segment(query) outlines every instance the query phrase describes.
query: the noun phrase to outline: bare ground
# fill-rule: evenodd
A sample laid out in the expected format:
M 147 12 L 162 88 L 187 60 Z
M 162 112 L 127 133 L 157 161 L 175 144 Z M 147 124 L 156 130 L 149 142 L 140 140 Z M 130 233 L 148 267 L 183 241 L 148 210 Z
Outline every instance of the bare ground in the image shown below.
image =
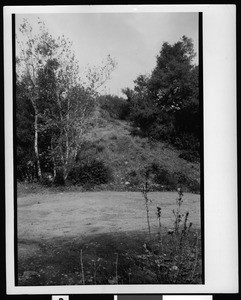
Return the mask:
M 145 203 L 140 192 L 92 192 L 74 193 L 40 194 L 30 194 L 24 197 L 18 199 L 18 230 L 19 254 L 24 255 L 36 246 L 29 247 L 30 242 L 36 240 L 50 240 L 53 238 L 75 238 L 88 236 L 96 234 L 147 230 Z M 154 192 L 149 194 L 152 201 L 150 204 L 150 216 L 151 226 L 153 230 L 157 227 L 156 206 L 159 205 L 162 209 L 162 226 L 168 228 L 173 226 L 173 210 L 176 206 L 176 202 L 177 194 L 173 192 Z M 200 228 L 200 196 L 196 194 L 184 194 L 182 209 L 184 214 L 188 210 L 190 214 L 189 221 L 193 223 L 193 227 Z M 24 243 L 20 243 L 23 239 Z
M 119 254 L 118 273 L 119 283 L 125 284 L 154 283 L 163 282 L 172 283 L 172 278 L 165 279 L 165 274 L 159 280 L 148 260 L 142 261 L 144 250 L 143 246 L 148 235 L 146 216 L 145 203 L 141 193 L 135 192 L 67 192 L 53 193 L 39 192 L 34 194 L 28 194 L 18 199 L 18 285 L 75 285 L 83 284 L 83 274 L 80 263 L 80 255 L 83 249 L 83 263 L 85 267 L 85 284 L 114 284 L 116 254 Z M 150 207 L 150 219 L 152 233 L 157 235 L 157 225 L 156 206 L 159 205 L 162 209 L 162 225 L 164 241 L 163 252 L 167 257 L 171 257 L 172 241 L 170 236 L 166 233 L 168 228 L 173 228 L 174 217 L 173 210 L 176 206 L 177 193 L 171 192 L 153 192 L 148 195 L 151 200 Z M 190 245 L 197 245 L 196 241 L 200 231 L 200 195 L 184 193 L 182 212 L 190 211 L 189 221 L 193 223 L 194 230 L 190 237 Z M 193 270 L 190 274 L 195 274 L 191 280 L 182 278 L 182 282 L 201 282 L 201 255 L 195 250 L 197 262 Z M 130 269 L 132 274 L 130 279 Z

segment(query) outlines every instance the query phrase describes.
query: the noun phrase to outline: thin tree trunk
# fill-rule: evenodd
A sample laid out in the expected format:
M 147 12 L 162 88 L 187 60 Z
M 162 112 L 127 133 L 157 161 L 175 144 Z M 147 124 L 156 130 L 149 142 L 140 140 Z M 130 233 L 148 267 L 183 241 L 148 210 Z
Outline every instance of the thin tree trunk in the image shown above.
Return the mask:
M 64 182 L 67 179 L 69 171 L 70 161 L 71 157 L 70 156 L 70 151 L 69 138 L 69 134 L 72 134 L 69 131 L 69 121 L 70 115 L 69 117 L 70 101 L 68 96 L 67 101 L 67 114 L 66 116 L 67 122 L 65 130 L 65 139 L 66 139 L 65 143 L 66 151 L 64 167 Z
M 70 150 L 69 147 L 68 134 L 67 130 L 68 130 L 67 128 L 65 132 L 66 142 L 65 141 L 66 152 L 64 166 L 64 182 L 67 179 L 68 175 L 68 171 L 70 162 L 69 159 L 70 161 L 69 154 Z
M 35 133 L 34 144 L 35 153 L 37 165 L 37 174 L 39 179 L 43 178 L 42 177 L 41 167 L 40 164 L 39 156 L 38 139 L 38 114 L 36 108 L 35 109 L 35 116 L 34 129 Z
M 51 157 L 52 155 L 53 165 L 53 180 L 54 182 L 57 174 L 56 165 L 54 152 L 53 143 L 53 138 L 51 138 L 51 150 L 52 154 Z

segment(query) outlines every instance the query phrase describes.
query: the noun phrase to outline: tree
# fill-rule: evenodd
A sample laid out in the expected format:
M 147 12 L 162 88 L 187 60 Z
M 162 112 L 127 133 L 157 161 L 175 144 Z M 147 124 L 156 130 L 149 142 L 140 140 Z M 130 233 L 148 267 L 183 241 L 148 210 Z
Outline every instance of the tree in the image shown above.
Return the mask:
M 78 68 L 74 63 L 74 57 L 70 51 L 71 44 L 63 37 L 56 40 L 51 36 L 45 27 L 44 23 L 38 21 L 40 33 L 36 35 L 33 35 L 33 29 L 25 18 L 24 23 L 20 25 L 20 30 L 21 38 L 17 36 L 17 44 L 16 51 L 17 49 L 16 66 L 17 76 L 18 80 L 23 82 L 25 87 L 25 93 L 28 98 L 31 101 L 34 112 L 34 148 L 38 178 L 42 179 L 42 173 L 40 161 L 39 144 L 39 122 L 41 105 L 40 96 L 43 91 L 40 88 L 38 84 L 38 79 L 39 71 L 45 68 L 50 61 L 56 65 L 61 64 L 58 75 L 60 81 L 73 85 L 77 77 Z M 64 91 L 62 86 L 58 91 L 60 95 Z
M 192 40 L 184 36 L 180 40 L 172 46 L 168 43 L 164 43 L 159 55 L 157 57 L 157 63 L 155 68 L 152 73 L 149 83 L 149 92 L 152 99 L 156 106 L 163 110 L 167 111 L 172 110 L 172 111 L 179 110 L 187 99 L 192 95 L 189 83 L 190 74 L 194 67 L 192 61 L 195 56 Z
M 199 104 L 199 88 L 198 67 L 192 63 L 195 54 L 192 40 L 184 36 L 180 40 L 172 45 L 167 42 L 163 43 L 161 50 L 157 58 L 155 67 L 150 76 L 141 75 L 134 81 L 135 85 L 134 90 L 130 91 L 125 91 L 131 105 L 130 119 L 136 127 L 140 128 L 143 134 L 152 138 L 166 140 L 182 148 L 187 148 L 191 146 L 197 150 L 200 148 L 198 142 L 200 129 Z
M 78 63 L 71 48 L 71 43 L 63 36 L 55 39 L 51 36 L 43 23 L 39 21 L 39 33 L 33 36 L 32 28 L 26 19 L 21 26 L 20 31 L 22 38 L 18 39 L 17 54 L 17 79 L 23 86 L 25 95 L 29 100 L 32 106 L 34 123 L 34 149 L 38 178 L 41 179 L 43 171 L 52 171 L 54 180 L 58 174 L 63 183 L 67 178 L 76 157 L 78 149 L 81 147 L 81 141 L 90 123 L 90 119 L 96 106 L 95 97 L 98 89 L 109 77 L 115 65 L 110 56 L 107 59 L 107 64 L 98 70 L 97 66 L 93 71 L 89 70 L 89 83 L 85 88 L 81 83 L 79 77 Z
M 27 179 L 30 181 L 35 177 L 34 158 L 34 149 L 33 145 L 34 137 L 33 122 L 34 124 L 33 111 L 32 104 L 25 94 L 25 90 L 23 84 L 17 81 L 16 88 L 16 104 L 17 108 L 16 115 L 16 146 L 17 144 L 16 151 L 17 165 L 16 174 L 18 179 L 23 180 Z
M 124 98 L 113 95 L 108 94 L 106 95 L 100 95 L 98 98 L 98 102 L 101 109 L 107 112 L 110 117 L 118 119 L 124 119 L 126 118 L 126 114 L 128 114 L 128 104 L 126 100 Z
M 109 80 L 112 73 L 116 68 L 117 67 L 117 63 L 115 59 L 114 59 L 109 55 L 108 54 L 106 59 L 102 61 L 101 65 L 97 66 L 96 65 L 92 66 L 88 66 L 85 74 L 86 80 L 85 84 L 86 88 L 92 92 L 98 92 L 98 90 L 102 87 L 103 87 L 107 80 Z

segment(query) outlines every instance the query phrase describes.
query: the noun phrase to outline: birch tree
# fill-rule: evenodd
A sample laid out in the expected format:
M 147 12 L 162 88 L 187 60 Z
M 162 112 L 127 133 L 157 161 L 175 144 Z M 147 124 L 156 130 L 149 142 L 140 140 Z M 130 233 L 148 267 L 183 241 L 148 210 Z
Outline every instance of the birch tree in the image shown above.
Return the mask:
M 109 78 L 111 73 L 115 67 L 114 60 L 108 55 L 106 63 L 102 66 L 89 69 L 87 79 L 88 83 L 85 87 L 81 84 L 79 76 L 79 66 L 72 48 L 72 44 L 63 36 L 56 39 L 52 37 L 42 22 L 39 22 L 39 33 L 34 35 L 33 30 L 26 19 L 20 27 L 21 38 L 17 38 L 17 53 L 16 62 L 17 80 L 24 83 L 26 95 L 30 99 L 34 113 L 34 149 L 38 179 L 42 178 L 43 168 L 40 161 L 50 157 L 52 167 L 53 177 L 56 178 L 58 172 L 64 183 L 67 178 L 69 173 L 74 163 L 77 153 L 81 146 L 81 142 L 85 133 L 88 129 L 91 117 L 95 109 L 96 102 L 95 98 L 98 88 L 104 84 Z

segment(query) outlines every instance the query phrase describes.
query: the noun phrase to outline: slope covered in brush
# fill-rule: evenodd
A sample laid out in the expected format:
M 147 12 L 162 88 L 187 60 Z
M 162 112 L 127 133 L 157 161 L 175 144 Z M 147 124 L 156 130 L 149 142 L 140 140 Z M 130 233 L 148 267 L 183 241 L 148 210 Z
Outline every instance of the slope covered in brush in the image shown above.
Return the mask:
M 88 134 L 77 157 L 76 165 L 70 175 L 69 180 L 76 184 L 82 184 L 88 188 L 115 190 L 139 190 L 144 182 L 144 173 L 147 168 L 151 169 L 152 175 L 150 179 L 152 188 L 158 190 L 174 190 L 180 186 L 189 191 L 198 192 L 200 183 L 200 167 L 198 162 L 192 162 L 185 160 L 182 156 L 183 152 L 175 148 L 166 142 L 156 141 L 133 134 L 133 129 L 127 121 L 115 119 L 110 116 L 107 111 L 100 109 L 96 115 L 95 122 L 96 126 Z

